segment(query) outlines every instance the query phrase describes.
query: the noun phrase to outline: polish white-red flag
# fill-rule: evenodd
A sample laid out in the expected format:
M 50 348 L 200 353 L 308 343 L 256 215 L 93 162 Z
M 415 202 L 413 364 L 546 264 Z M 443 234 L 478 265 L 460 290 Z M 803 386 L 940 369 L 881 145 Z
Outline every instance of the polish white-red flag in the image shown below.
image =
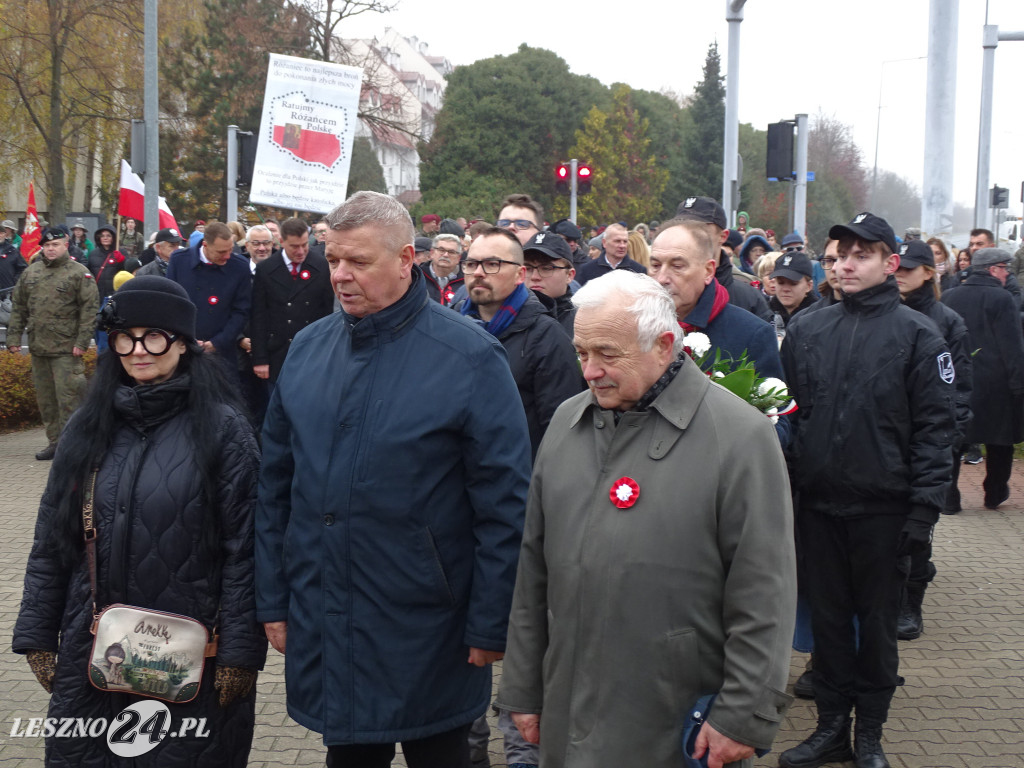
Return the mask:
M 118 208 L 119 215 L 136 219 L 142 223 L 145 219 L 145 191 L 144 184 L 140 177 L 132 171 L 131 167 L 127 161 L 121 160 L 120 188 Z M 170 228 L 179 229 L 175 218 L 163 197 L 159 197 L 158 211 L 160 228 Z

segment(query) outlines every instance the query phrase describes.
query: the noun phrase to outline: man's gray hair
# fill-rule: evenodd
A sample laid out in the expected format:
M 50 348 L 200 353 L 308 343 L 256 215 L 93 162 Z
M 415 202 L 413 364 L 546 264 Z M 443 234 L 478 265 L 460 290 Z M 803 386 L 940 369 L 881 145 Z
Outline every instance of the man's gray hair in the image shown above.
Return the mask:
M 445 233 L 437 235 L 433 239 L 433 246 L 436 247 L 442 242 L 451 242 L 457 245 L 460 253 L 463 251 L 463 242 L 457 235 Z
M 249 228 L 246 232 L 246 241 L 251 240 L 254 235 L 260 233 L 265 233 L 266 237 L 273 239 L 273 235 L 270 229 L 261 223 Z
M 618 269 L 589 281 L 572 296 L 572 302 L 577 309 L 596 309 L 609 304 L 619 297 L 629 302 L 626 308 L 636 321 L 638 342 L 642 351 L 650 351 L 659 337 L 666 332 L 674 333 L 673 352 L 677 357 L 683 349 L 683 334 L 676 318 L 676 312 L 673 300 L 665 288 L 648 275 Z
M 628 235 L 627 229 L 622 225 L 618 223 L 615 223 L 608 225 L 602 233 L 602 243 L 606 240 L 613 230 Z
M 415 231 L 411 217 L 405 207 L 393 197 L 380 193 L 368 191 L 361 191 L 354 194 L 324 217 L 325 221 L 330 229 L 344 231 L 357 229 L 366 226 L 376 226 L 386 233 L 389 247 L 397 252 L 404 246 L 413 244 L 415 237 Z

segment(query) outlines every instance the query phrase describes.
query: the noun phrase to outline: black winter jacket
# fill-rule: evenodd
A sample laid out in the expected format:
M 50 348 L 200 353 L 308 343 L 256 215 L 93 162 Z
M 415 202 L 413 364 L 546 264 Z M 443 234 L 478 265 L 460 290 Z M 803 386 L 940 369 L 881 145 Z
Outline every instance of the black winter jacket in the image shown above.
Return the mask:
M 971 273 L 960 286 L 943 295 L 942 302 L 963 317 L 969 334 L 969 347 L 973 354 L 973 390 L 971 398 L 972 420 L 967 430 L 966 442 L 999 445 L 1011 445 L 1024 440 L 1021 408 L 1024 391 L 1024 341 L 1013 296 L 983 268 L 972 268 Z
M 723 252 L 720 257 L 720 261 L 715 274 L 716 279 L 727 291 L 729 295 L 729 303 L 746 310 L 768 323 L 772 323 L 773 315 L 765 298 L 761 291 L 750 284 L 735 278 L 731 259 Z
M 790 449 L 791 469 L 802 507 L 839 516 L 874 514 L 909 514 L 911 518 L 934 523 L 944 505 L 951 472 L 954 435 L 955 375 L 950 352 L 932 321 L 902 304 L 894 277 L 884 283 L 844 297 L 843 303 L 797 316 L 789 326 L 781 350 L 786 379 L 799 408 L 793 416 L 794 436 Z
M 96 279 L 97 287 L 101 301 L 105 297 L 112 295 L 114 291 L 113 280 L 116 273 L 124 269 L 125 257 L 112 247 L 106 250 L 103 246 L 98 245 L 89 253 L 87 266 Z
M 903 299 L 905 305 L 929 317 L 935 324 L 946 342 L 952 355 L 956 378 L 955 383 L 956 394 L 955 405 L 957 443 L 963 440 L 967 427 L 971 420 L 971 396 L 973 381 L 973 367 L 969 333 L 963 319 L 954 311 L 937 300 L 931 282 L 906 295 Z
M 17 247 L 10 241 L 0 240 L 0 290 L 13 287 L 22 273 L 28 266 Z
M 772 296 L 769 302 L 769 307 L 773 313 L 779 315 L 782 319 L 784 326 L 788 326 L 793 317 L 798 313 L 811 308 L 819 301 L 812 293 L 808 293 L 802 301 L 791 314 L 776 296 Z
M 259 452 L 251 429 L 243 415 L 225 408 L 221 425 L 219 508 L 220 551 L 215 560 L 207 559 L 198 543 L 210 512 L 201 492 L 183 407 L 189 382 L 186 376 L 148 387 L 120 387 L 114 394 L 114 404 L 123 425 L 116 431 L 98 473 L 95 491 L 95 515 L 97 531 L 97 602 L 101 608 L 115 602 L 187 615 L 220 630 L 217 658 L 208 660 L 198 697 L 188 704 L 171 704 L 171 730 L 179 729 L 182 717 L 206 717 L 210 738 L 168 738 L 131 764 L 164 768 L 246 766 L 253 730 L 256 692 L 222 710 L 213 681 L 216 666 L 262 668 L 266 654 L 266 639 L 255 618 L 253 520 Z M 13 650 L 21 654 L 33 649 L 57 651 L 58 659 L 48 716 L 105 718 L 110 722 L 120 710 L 141 698 L 133 695 L 97 691 L 87 680 L 86 669 L 92 643 L 89 576 L 84 550 L 75 566 L 68 570 L 45 543 L 55 520 L 58 497 L 67 491 L 50 483 L 42 496 L 33 547 L 28 560 L 22 604 L 14 630 Z M 46 743 L 47 765 L 92 768 L 123 766 L 125 761 L 112 755 L 104 738 L 50 738 Z M 62 440 L 54 464 L 64 461 Z M 73 416 L 66 430 L 77 428 Z
M 518 388 L 526 414 L 529 428 L 532 451 L 534 457 L 553 414 L 561 403 L 584 390 L 585 386 L 572 342 L 558 322 L 547 310 L 532 290 L 513 323 L 497 337 L 506 351 L 512 374 Z

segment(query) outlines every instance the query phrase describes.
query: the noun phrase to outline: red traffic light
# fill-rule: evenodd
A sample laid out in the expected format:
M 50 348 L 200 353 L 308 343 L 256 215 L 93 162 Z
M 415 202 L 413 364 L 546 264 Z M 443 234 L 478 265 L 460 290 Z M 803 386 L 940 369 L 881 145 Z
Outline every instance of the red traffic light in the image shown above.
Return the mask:
M 556 167 L 556 192 L 560 194 L 569 194 L 570 165 L 563 163 Z
M 579 165 L 577 169 L 577 193 L 580 195 L 588 194 L 591 190 L 592 180 L 592 169 L 586 165 Z

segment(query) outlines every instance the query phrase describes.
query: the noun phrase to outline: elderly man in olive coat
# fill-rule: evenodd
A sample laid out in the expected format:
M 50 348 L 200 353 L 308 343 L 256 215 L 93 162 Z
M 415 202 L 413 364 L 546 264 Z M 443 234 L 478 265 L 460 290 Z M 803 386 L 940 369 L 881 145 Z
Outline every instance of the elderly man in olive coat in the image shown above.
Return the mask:
M 785 694 L 795 609 L 795 578 L 790 491 L 782 452 L 769 419 L 709 379 L 688 357 L 679 356 L 682 342 L 671 296 L 650 277 L 619 270 L 590 282 L 572 297 L 577 307 L 574 341 L 590 390 L 566 401 L 555 414 L 538 453 L 531 485 L 498 705 L 510 711 L 525 739 L 539 742 L 543 768 L 593 768 L 634 765 L 650 768 L 678 768 L 683 764 L 681 734 L 691 708 L 700 697 L 718 694 L 690 754 L 706 755 L 710 766 L 750 765 L 755 751 L 769 748 L 791 698 Z

